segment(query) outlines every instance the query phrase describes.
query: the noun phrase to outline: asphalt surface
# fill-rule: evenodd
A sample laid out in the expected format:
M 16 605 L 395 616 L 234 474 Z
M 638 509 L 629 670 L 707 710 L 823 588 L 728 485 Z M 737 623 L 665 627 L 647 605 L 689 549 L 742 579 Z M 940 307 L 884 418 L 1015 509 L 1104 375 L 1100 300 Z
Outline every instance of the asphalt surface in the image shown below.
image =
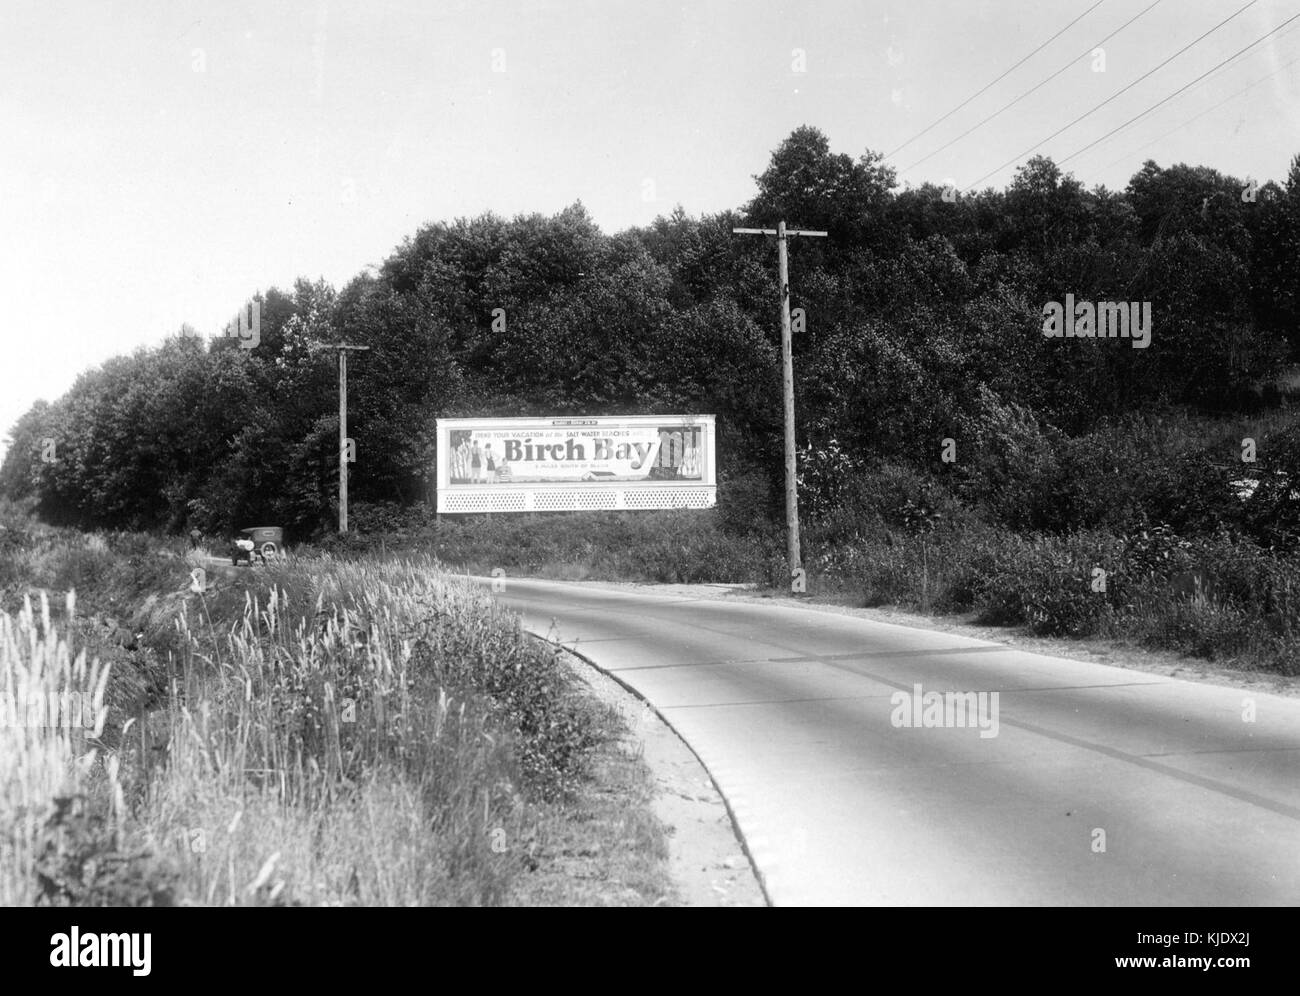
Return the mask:
M 1300 700 L 1022 652 L 1001 644 L 794 606 L 674 596 L 572 583 L 509 579 L 496 598 L 521 614 L 524 628 L 574 649 L 645 697 L 695 750 L 723 792 L 773 904 L 1243 906 L 1300 904 Z M 935 707 L 930 693 L 963 693 Z

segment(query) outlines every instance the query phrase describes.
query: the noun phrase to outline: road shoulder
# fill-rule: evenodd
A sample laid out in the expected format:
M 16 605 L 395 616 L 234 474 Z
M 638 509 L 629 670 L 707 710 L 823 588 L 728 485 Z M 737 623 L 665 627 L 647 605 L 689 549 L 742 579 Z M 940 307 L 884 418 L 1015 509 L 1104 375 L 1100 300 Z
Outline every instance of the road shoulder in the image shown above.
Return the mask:
M 620 713 L 628 731 L 621 748 L 638 755 L 650 771 L 655 792 L 650 805 L 667 835 L 669 872 L 677 892 L 677 905 L 718 907 L 766 906 L 766 898 L 734 827 L 727 807 L 704 766 L 674 731 L 642 700 L 586 660 L 567 652 L 562 655 L 574 673 L 598 700 Z

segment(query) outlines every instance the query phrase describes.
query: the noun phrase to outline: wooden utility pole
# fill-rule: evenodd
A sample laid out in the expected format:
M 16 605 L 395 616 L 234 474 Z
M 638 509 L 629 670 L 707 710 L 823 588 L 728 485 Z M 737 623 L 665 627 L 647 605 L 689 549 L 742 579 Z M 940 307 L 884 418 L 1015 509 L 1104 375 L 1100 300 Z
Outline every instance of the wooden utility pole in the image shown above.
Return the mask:
M 338 530 L 340 534 L 348 532 L 347 505 L 348 501 L 347 404 L 347 351 L 363 351 L 371 348 L 366 346 L 343 343 L 320 344 L 318 348 L 336 349 L 338 357 L 339 397 L 339 441 Z
M 790 298 L 787 256 L 787 238 L 799 236 L 826 237 L 828 232 L 787 228 L 783 220 L 776 229 L 733 228 L 733 234 L 772 235 L 777 236 L 781 312 L 784 420 L 784 439 L 786 482 L 787 557 L 791 578 L 802 568 L 800 544 L 797 493 L 797 480 Z

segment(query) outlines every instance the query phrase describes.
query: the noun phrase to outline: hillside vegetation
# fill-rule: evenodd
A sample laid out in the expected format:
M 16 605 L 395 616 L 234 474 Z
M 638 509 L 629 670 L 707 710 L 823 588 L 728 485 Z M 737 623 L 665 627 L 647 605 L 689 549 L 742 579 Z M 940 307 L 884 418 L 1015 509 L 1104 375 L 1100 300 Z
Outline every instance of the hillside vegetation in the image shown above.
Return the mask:
M 304 541 L 331 527 L 337 480 L 337 403 L 332 356 L 311 346 L 343 338 L 372 347 L 350 364 L 350 433 L 356 445 L 352 498 L 410 505 L 431 500 L 436 417 L 462 415 L 716 413 L 723 478 L 779 484 L 781 461 L 776 256 L 772 241 L 733 235 L 732 226 L 787 223 L 829 230 L 829 238 L 797 241 L 790 249 L 799 427 L 805 473 L 834 487 L 850 485 L 845 469 L 897 465 L 927 476 L 1017 530 L 1069 530 L 1110 512 L 1015 490 L 1029 476 L 1048 487 L 1124 431 L 1149 433 L 1115 452 L 1106 470 L 1115 480 L 1146 473 L 1138 454 L 1201 425 L 1183 417 L 1214 414 L 1225 420 L 1211 439 L 1177 440 L 1239 470 L 1252 419 L 1275 401 L 1280 365 L 1300 359 L 1300 158 L 1281 183 L 1229 176 L 1200 165 L 1146 163 L 1123 190 L 1087 189 L 1044 157 L 1029 160 L 1006 189 L 959 195 L 932 184 L 902 191 L 878 153 L 836 154 L 824 134 L 803 126 L 782 142 L 757 178 L 757 195 L 739 210 L 695 218 L 678 209 L 649 226 L 607 236 L 578 203 L 554 216 L 481 217 L 428 224 L 341 289 L 308 280 L 258 293 L 257 333 L 208 338 L 187 327 L 159 345 L 87 370 L 65 397 L 34 406 L 13 429 L 0 487 L 9 498 L 35 498 L 45 519 L 90 528 L 222 531 L 271 521 Z M 1078 301 L 1150 303 L 1151 340 L 1044 337 L 1044 314 L 1069 296 Z

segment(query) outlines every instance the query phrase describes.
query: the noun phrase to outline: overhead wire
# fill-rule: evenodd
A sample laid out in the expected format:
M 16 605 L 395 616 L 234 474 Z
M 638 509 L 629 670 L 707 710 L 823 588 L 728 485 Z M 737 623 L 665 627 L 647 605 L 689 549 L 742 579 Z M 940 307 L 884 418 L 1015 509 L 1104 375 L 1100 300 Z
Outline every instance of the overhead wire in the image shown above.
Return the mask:
M 1101 168 L 1098 172 L 1103 172 L 1117 165 L 1139 152 L 1181 130 L 1193 122 L 1232 101 L 1300 62 L 1299 56 L 1265 76 L 1257 80 L 1210 107 L 1183 121 L 1173 128 L 1148 142 L 1129 151 Z
M 1155 0 L 1123 24 L 1087 48 L 1084 52 L 1070 60 L 1054 72 L 998 109 L 943 145 L 903 169 L 902 172 L 907 172 L 924 163 L 1008 110 L 1059 76 L 1081 59 L 1086 57 L 1117 35 L 1163 1 Z
M 1260 0 L 1250 0 L 1246 4 L 1154 67 L 1093 107 L 1032 146 L 986 173 L 968 186 L 966 191 L 973 191 L 980 183 L 1023 158 L 1045 144 L 1089 117 L 1208 37 L 1216 32 L 1255 4 Z
M 1238 54 L 1230 58 L 1226 64 L 1217 70 L 1213 71 L 1209 76 L 1197 83 L 1188 91 L 1196 89 L 1204 85 L 1216 76 L 1223 74 L 1231 64 L 1239 59 L 1243 58 L 1243 55 L 1240 51 Z M 1300 29 L 1300 25 L 1293 25 L 1284 31 L 1279 32 L 1275 42 L 1297 30 Z M 1286 68 L 1286 66 L 1281 67 L 1275 72 L 1264 78 L 1265 79 L 1270 78 L 1280 72 L 1282 68 Z M 1197 115 L 1184 122 L 1185 124 L 1198 119 L 1202 115 Z M 1148 145 L 1153 143 L 1149 142 L 1139 148 L 1144 148 Z M 1259 80 L 1258 82 L 1263 82 L 1263 80 Z M 1126 129 L 1120 128 L 1121 131 Z M 1161 138 L 1166 137 L 1164 134 Z M 1286 65 L 1289 66 L 1290 62 Z M 1241 90 L 1236 93 L 1242 92 Z M 1221 106 L 1221 104 L 1215 106 Z M 1251 84 L 1252 86 L 1256 84 Z
M 1142 118 L 1180 94 L 1235 58 L 1268 38 L 1296 20 L 1300 20 L 1300 13 L 1298 13 L 1240 50 L 1188 83 L 1124 123 L 1060 160 L 1057 165 L 1065 163 L 1098 144 Z
M 928 126 L 886 154 L 886 158 L 890 158 L 962 109 L 1014 71 L 1102 4 L 1106 0 L 1098 0 L 1094 4 L 988 84 Z

